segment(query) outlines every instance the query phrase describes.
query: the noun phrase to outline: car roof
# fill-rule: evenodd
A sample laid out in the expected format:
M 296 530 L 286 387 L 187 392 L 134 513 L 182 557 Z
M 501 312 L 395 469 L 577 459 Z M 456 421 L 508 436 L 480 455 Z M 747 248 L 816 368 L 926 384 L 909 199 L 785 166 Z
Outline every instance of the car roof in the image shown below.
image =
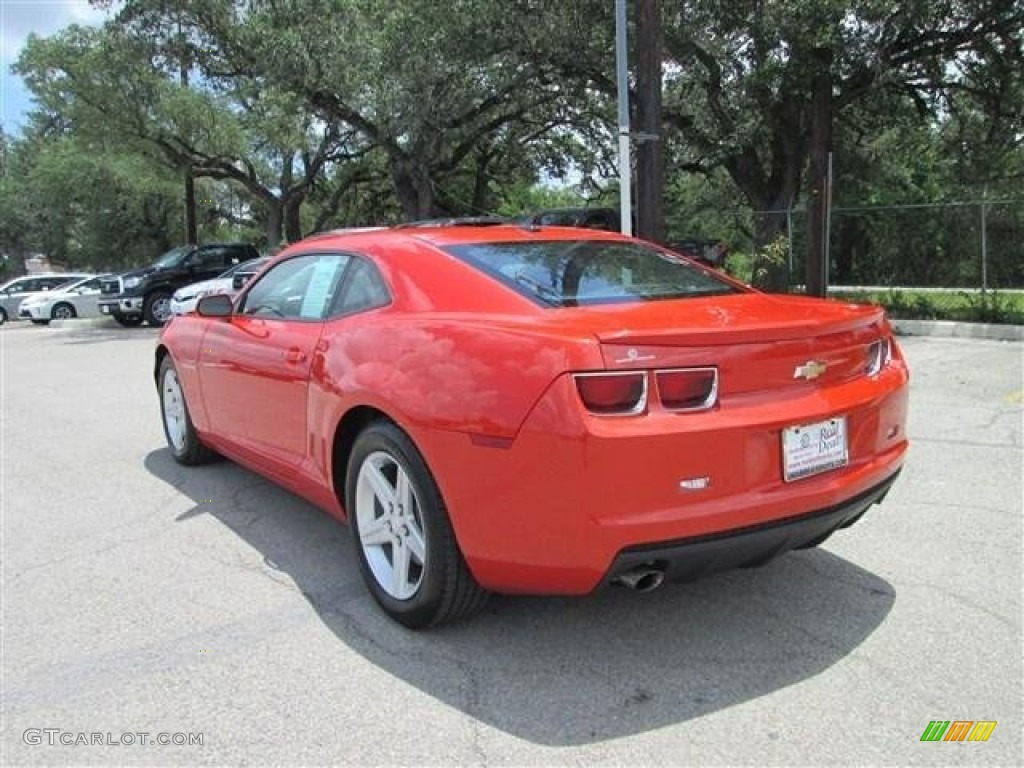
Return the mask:
M 381 230 L 328 233 L 321 233 L 294 244 L 287 249 L 290 253 L 306 244 L 315 243 L 318 248 L 327 245 L 343 248 L 347 246 L 352 248 L 407 244 L 425 244 L 440 248 L 463 244 L 502 242 L 537 242 L 555 240 L 630 240 L 621 234 L 605 230 L 596 230 L 573 227 L 526 226 L 515 223 L 482 226 L 464 225 L 399 227 Z

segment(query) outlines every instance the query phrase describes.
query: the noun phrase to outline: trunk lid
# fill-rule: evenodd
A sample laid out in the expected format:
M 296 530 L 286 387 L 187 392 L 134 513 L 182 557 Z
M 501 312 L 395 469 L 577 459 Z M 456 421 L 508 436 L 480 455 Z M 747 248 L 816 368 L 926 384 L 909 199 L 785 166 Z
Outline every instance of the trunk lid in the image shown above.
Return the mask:
M 868 345 L 889 333 L 882 308 L 801 297 L 746 293 L 737 295 L 639 304 L 586 307 L 588 321 L 601 346 L 604 363 L 608 369 L 621 369 L 717 366 L 720 376 L 720 392 L 723 396 L 789 388 L 827 385 L 863 376 Z

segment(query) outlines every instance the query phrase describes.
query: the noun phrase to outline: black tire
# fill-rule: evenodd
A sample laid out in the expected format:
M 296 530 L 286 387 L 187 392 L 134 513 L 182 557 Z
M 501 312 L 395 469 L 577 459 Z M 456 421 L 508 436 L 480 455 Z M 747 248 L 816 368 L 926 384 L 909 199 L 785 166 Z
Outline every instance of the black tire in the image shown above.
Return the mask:
M 0 308 L 0 325 L 6 324 L 8 317 L 6 311 L 2 308 Z
M 164 290 L 156 290 L 149 294 L 145 299 L 143 309 L 143 317 L 151 326 L 158 327 L 162 327 L 170 319 L 172 314 L 170 307 L 171 293 Z
M 113 316 L 116 322 L 122 326 L 130 328 L 137 327 L 141 325 L 143 321 L 143 317 L 136 315 L 131 315 L 115 314 Z
M 69 319 L 77 317 L 77 313 L 73 305 L 66 302 L 60 302 L 51 309 L 51 319 Z
M 168 354 L 162 361 L 158 377 L 161 418 L 166 440 L 173 457 L 180 465 L 191 466 L 207 463 L 215 458 L 216 454 L 202 443 L 196 434 L 172 358 Z M 173 394 L 168 387 L 176 387 L 180 410 Z M 168 419 L 169 407 L 175 412 L 172 419 Z
M 440 492 L 423 458 L 409 437 L 390 421 L 376 421 L 367 426 L 356 439 L 348 465 L 346 483 L 346 504 L 357 558 L 364 581 L 375 600 L 392 619 L 412 630 L 435 626 L 470 615 L 486 602 L 488 594 L 471 575 L 460 550 Z M 372 547 L 377 568 L 397 561 L 396 547 L 412 548 L 401 540 L 403 534 L 391 530 L 391 518 L 377 496 L 367 489 L 368 480 L 359 488 L 361 471 L 372 472 L 376 462 L 385 462 L 379 475 L 390 481 L 385 475 L 386 470 L 402 471 L 409 484 L 413 506 L 406 519 L 421 539 L 424 555 L 422 563 L 409 562 L 406 572 L 416 573 L 417 583 L 409 596 L 400 599 L 382 584 L 367 556 L 367 548 Z M 377 522 L 388 518 L 387 529 L 394 543 L 364 544 L 360 528 L 360 516 L 367 522 L 371 513 Z M 363 500 L 362 515 L 357 507 L 357 496 Z M 408 536 L 407 526 L 395 524 Z M 399 483 L 396 475 L 393 490 L 397 491 Z M 396 503 L 400 515 L 403 505 Z

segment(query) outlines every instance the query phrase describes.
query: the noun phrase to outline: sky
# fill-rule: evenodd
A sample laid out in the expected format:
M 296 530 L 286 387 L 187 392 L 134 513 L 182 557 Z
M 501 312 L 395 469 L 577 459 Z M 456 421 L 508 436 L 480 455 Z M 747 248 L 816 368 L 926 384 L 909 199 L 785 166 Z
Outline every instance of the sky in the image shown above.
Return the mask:
M 19 132 L 32 105 L 30 96 L 19 77 L 11 73 L 11 69 L 31 33 L 43 36 L 48 36 L 71 24 L 100 24 L 108 13 L 91 7 L 87 0 L 0 0 L 0 121 L 6 133 L 13 134 Z

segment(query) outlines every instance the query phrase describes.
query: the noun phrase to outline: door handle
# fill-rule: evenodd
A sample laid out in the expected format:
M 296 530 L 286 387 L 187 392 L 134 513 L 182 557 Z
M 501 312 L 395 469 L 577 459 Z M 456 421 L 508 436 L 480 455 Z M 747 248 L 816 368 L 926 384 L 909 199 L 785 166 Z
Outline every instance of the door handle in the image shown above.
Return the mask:
M 285 360 L 289 363 L 296 364 L 305 362 L 307 358 L 307 355 L 304 351 L 297 347 L 292 347 L 285 352 Z

